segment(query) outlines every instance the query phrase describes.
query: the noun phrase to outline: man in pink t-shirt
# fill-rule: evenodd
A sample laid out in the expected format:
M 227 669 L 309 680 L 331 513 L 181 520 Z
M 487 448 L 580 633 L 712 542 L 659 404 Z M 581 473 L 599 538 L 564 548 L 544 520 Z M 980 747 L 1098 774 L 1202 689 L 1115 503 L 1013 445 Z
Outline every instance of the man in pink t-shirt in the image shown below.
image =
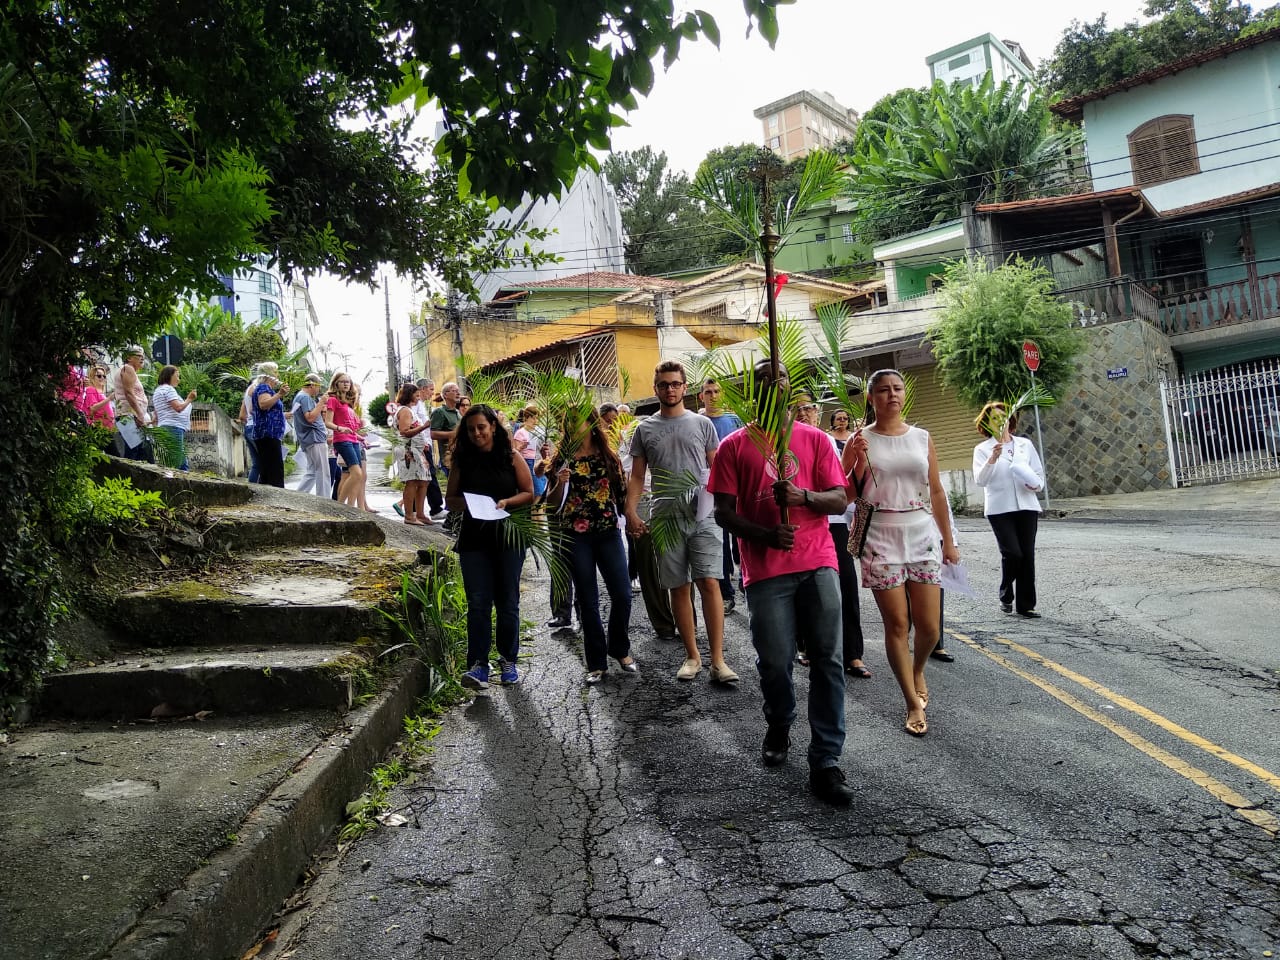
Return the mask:
M 769 767 L 786 761 L 797 704 L 792 676 L 797 636 L 804 632 L 810 664 L 809 720 L 812 734 L 809 751 L 810 789 L 820 799 L 833 805 L 847 805 L 853 797 L 839 764 L 844 740 L 844 678 L 841 662 L 841 599 L 835 550 L 828 529 L 828 517 L 846 508 L 845 477 L 829 439 L 818 429 L 797 421 L 793 426 L 782 478 L 770 453 L 770 436 L 753 423 L 722 440 L 711 470 L 708 488 L 715 498 L 715 522 L 739 539 L 745 591 L 749 602 L 752 642 L 756 650 L 767 730 L 762 747 L 762 761 Z M 768 359 L 755 365 L 754 378 L 758 398 L 768 396 L 775 388 Z M 790 416 L 785 398 L 790 390 L 785 369 L 780 367 L 777 387 L 784 416 Z M 780 504 L 788 507 L 788 523 L 782 524 Z

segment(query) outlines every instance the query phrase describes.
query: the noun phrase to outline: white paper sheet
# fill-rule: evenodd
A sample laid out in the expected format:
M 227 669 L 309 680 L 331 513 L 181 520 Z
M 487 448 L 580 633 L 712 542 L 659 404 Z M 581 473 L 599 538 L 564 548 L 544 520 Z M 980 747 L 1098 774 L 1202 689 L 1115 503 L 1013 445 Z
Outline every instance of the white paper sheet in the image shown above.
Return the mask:
M 499 520 L 511 516 L 507 511 L 498 508 L 496 500 L 484 495 L 467 492 L 464 496 L 468 510 L 473 518 L 477 520 Z
M 958 593 L 973 598 L 977 597 L 969 582 L 967 572 L 962 564 L 956 563 L 942 563 L 941 568 L 941 586 L 943 590 Z

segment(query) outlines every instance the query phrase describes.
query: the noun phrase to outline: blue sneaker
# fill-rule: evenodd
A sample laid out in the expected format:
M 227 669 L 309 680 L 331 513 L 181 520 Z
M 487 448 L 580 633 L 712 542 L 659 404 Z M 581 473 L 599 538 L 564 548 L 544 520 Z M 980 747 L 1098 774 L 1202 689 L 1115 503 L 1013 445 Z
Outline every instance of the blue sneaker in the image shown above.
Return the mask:
M 464 687 L 477 690 L 487 689 L 490 673 L 489 665 L 485 663 L 477 663 L 461 677 L 461 682 Z
M 497 682 L 503 685 L 513 685 L 519 683 L 519 676 L 515 662 L 509 662 L 504 659 L 500 659 L 499 664 L 499 678 Z

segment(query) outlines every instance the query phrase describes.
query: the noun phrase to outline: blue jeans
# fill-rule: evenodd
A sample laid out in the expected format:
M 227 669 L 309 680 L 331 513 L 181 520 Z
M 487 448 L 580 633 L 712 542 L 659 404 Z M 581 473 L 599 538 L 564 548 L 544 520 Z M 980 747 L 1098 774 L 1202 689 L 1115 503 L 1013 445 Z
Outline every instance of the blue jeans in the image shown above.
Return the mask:
M 463 551 L 458 554 L 467 600 L 468 667 L 488 663 L 490 648 L 495 642 L 501 659 L 514 663 L 518 657 L 520 621 L 519 608 L 520 578 L 524 560 L 524 550 L 486 550 Z M 491 626 L 496 607 L 496 630 Z
M 248 483 L 258 483 L 260 478 L 260 473 L 258 452 L 256 442 L 250 435 L 252 427 L 247 427 L 244 435 L 244 439 L 249 451 L 251 464 L 248 472 L 247 479 Z
M 180 427 L 164 425 L 158 429 L 164 430 L 172 439 L 172 449 L 166 453 L 163 459 L 175 461 L 163 464 L 183 471 L 189 471 L 189 463 L 185 446 L 185 436 L 186 430 Z
M 573 581 L 578 593 L 580 618 L 583 634 L 587 671 L 606 670 L 608 656 L 621 660 L 630 654 L 629 623 L 631 608 L 631 592 L 626 553 L 620 530 L 615 529 L 605 532 L 570 534 L 571 545 Z M 600 614 L 597 568 L 603 578 L 611 604 L 607 638 Z
M 749 603 L 752 641 L 755 648 L 766 721 L 771 725 L 789 726 L 796 717 L 796 700 L 792 672 L 797 650 L 796 637 L 804 635 L 810 664 L 809 714 L 811 741 L 808 757 L 811 768 L 818 769 L 837 765 L 844 742 L 844 676 L 841 663 L 841 595 L 836 569 L 823 567 L 816 570 L 778 576 L 749 584 L 745 589 Z

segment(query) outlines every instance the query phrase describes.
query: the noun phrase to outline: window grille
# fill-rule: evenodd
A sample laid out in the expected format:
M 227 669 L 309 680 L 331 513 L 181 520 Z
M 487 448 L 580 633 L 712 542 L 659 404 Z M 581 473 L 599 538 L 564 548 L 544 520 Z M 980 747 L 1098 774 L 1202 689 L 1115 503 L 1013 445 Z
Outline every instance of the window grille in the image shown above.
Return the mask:
M 1151 120 L 1134 130 L 1128 137 L 1131 161 L 1136 187 L 1148 186 L 1200 173 L 1193 120 L 1191 115 L 1166 115 Z

